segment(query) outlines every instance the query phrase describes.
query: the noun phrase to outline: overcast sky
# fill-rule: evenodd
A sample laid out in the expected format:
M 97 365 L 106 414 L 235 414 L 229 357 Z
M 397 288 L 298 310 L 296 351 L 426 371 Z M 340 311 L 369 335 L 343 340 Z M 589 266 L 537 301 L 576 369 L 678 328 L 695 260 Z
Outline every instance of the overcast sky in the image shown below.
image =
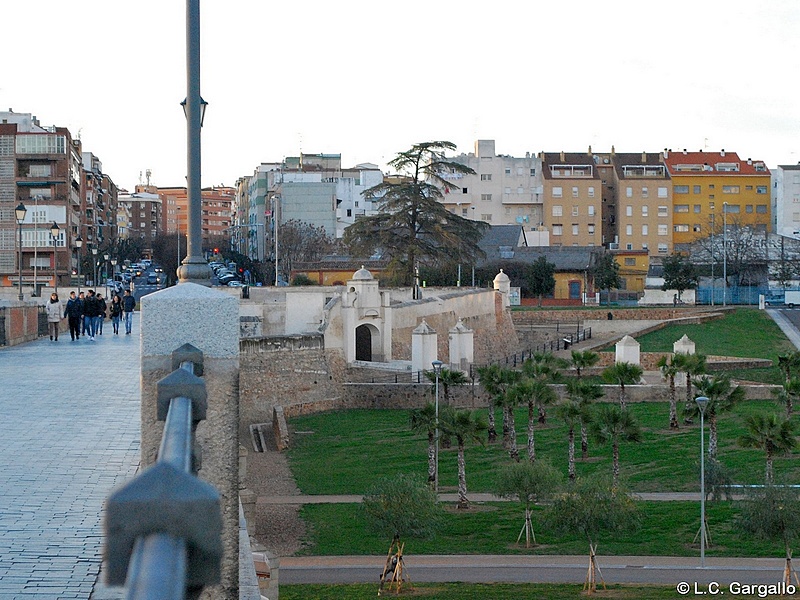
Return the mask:
M 798 76 L 800 1 L 676 0 L 665 2 L 573 0 L 568 3 L 498 0 L 480 3 L 451 0 L 265 2 L 261 0 L 201 1 L 201 94 L 209 104 L 203 130 L 202 185 L 232 185 L 263 162 L 273 162 L 300 153 L 341 153 L 344 167 L 370 161 L 381 166 L 414 143 L 436 139 L 456 142 L 459 152 L 471 152 L 475 139 L 495 139 L 497 153 L 524 156 L 525 152 L 607 150 L 636 152 L 675 149 L 724 149 L 774 165 L 800 162 L 800 80 Z M 186 96 L 185 2 L 181 0 L 29 0 L 3 4 L 0 73 L 0 109 L 34 113 L 43 125 L 67 126 L 103 163 L 103 169 L 119 186 L 132 189 L 145 169 L 152 169 L 152 182 L 159 186 L 186 185 L 186 125 L 179 102 Z

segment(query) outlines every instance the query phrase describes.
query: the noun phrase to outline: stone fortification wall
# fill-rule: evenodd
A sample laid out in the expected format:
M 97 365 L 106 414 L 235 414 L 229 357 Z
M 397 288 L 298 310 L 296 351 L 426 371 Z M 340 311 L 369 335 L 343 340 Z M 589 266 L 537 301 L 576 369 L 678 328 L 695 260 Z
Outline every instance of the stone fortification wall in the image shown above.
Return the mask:
M 736 369 L 767 368 L 774 364 L 768 359 L 711 356 L 707 356 L 707 371 L 714 372 Z M 645 371 L 659 371 L 658 362 L 663 356 L 669 356 L 673 353 L 655 352 L 641 352 L 640 357 L 640 364 Z M 614 364 L 615 358 L 615 352 L 599 352 L 600 359 L 596 366 L 585 371 L 587 375 L 600 373 L 605 368 Z
M 549 323 L 562 322 L 573 323 L 577 321 L 606 320 L 609 312 L 615 320 L 668 320 L 688 318 L 700 319 L 700 322 L 718 317 L 723 307 L 717 307 L 713 310 L 708 308 L 653 308 L 619 308 L 597 309 L 512 311 L 511 315 L 515 324 L 523 325 L 537 323 Z

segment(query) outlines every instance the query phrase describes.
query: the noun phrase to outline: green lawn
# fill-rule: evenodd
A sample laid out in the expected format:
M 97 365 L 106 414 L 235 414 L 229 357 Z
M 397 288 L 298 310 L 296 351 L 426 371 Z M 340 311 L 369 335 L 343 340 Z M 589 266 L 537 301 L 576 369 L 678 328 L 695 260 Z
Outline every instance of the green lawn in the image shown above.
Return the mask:
M 395 473 L 409 473 L 424 478 L 427 472 L 427 437 L 409 430 L 407 410 L 352 410 L 294 418 L 290 422 L 291 430 L 307 432 L 293 437 L 294 445 L 289 452 L 290 463 L 300 489 L 305 494 L 363 494 L 381 477 Z M 632 490 L 639 492 L 672 491 L 697 491 L 699 476 L 699 425 L 683 426 L 675 432 L 668 430 L 668 403 L 636 403 L 628 406 L 643 428 L 643 443 L 621 445 L 621 471 Z M 746 414 L 759 411 L 778 412 L 777 404 L 769 401 L 747 401 L 719 418 L 719 459 L 731 470 L 734 482 L 742 484 L 763 484 L 764 456 L 760 451 L 739 448 L 735 441 L 744 432 L 743 421 Z M 485 446 L 471 445 L 466 450 L 467 485 L 470 492 L 493 492 L 496 469 L 510 461 L 500 442 Z M 545 426 L 537 425 L 535 431 L 537 458 L 545 458 L 567 475 L 567 429 L 552 415 Z M 591 444 L 587 461 L 577 460 L 578 475 L 599 471 L 611 474 L 611 448 Z M 440 451 L 440 490 L 456 491 L 457 482 L 456 447 Z M 800 460 L 780 457 L 774 462 L 777 481 L 800 484 Z M 523 457 L 525 452 L 527 411 L 520 408 L 516 413 L 518 443 Z

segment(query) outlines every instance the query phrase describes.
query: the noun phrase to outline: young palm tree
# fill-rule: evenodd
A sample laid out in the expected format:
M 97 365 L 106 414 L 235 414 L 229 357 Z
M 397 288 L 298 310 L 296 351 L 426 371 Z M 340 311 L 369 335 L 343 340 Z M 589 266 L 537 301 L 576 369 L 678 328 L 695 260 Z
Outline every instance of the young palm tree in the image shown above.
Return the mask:
M 679 428 L 677 413 L 677 402 L 675 382 L 675 378 L 680 372 L 679 366 L 674 361 L 675 355 L 663 355 L 656 364 L 660 369 L 663 376 L 668 380 L 670 392 L 669 415 L 669 425 L 671 429 L 675 429 Z
M 778 402 L 786 409 L 786 417 L 791 418 L 793 414 L 793 407 L 795 402 L 800 396 L 800 379 L 796 376 L 792 376 L 784 382 L 780 389 L 773 389 L 772 392 Z
M 640 365 L 624 362 L 618 362 L 613 365 L 605 369 L 602 374 L 602 379 L 609 383 L 619 385 L 619 403 L 621 409 L 626 409 L 626 404 L 625 385 L 632 385 L 639 382 L 643 374 L 643 369 Z
M 615 491 L 618 487 L 619 481 L 619 445 L 620 441 L 641 442 L 641 431 L 632 414 L 618 406 L 611 404 L 602 404 L 596 412 L 590 426 L 594 438 L 601 444 L 612 443 L 612 486 Z
M 458 509 L 468 509 L 470 505 L 467 496 L 465 457 L 465 449 L 467 442 L 472 441 L 481 444 L 483 435 L 487 426 L 478 413 L 467 410 L 456 410 L 451 407 L 447 407 L 440 415 L 440 422 L 443 429 L 457 441 L 458 462 Z
M 519 452 L 517 442 L 517 437 L 514 411 L 528 396 L 529 392 L 528 387 L 528 381 L 523 380 L 507 388 L 507 393 L 498 400 L 499 404 L 503 410 L 508 432 L 507 443 L 504 439 L 504 445 L 508 450 L 510 456 L 515 462 L 519 462 Z
M 548 383 L 558 383 L 562 377 L 559 369 L 568 364 L 563 359 L 559 359 L 549 352 L 534 353 L 530 359 L 526 360 L 523 364 L 523 372 L 526 377 L 536 381 Z M 546 403 L 537 403 L 538 419 L 541 424 L 546 424 Z
M 678 353 L 673 356 L 672 361 L 680 372 L 685 374 L 686 378 L 686 400 L 684 408 L 684 413 L 687 417 L 684 422 L 691 423 L 692 421 L 690 416 L 695 408 L 694 395 L 692 394 L 693 388 L 693 382 L 692 377 L 702 375 L 706 370 L 706 357 L 703 355 Z
M 457 370 L 453 370 L 443 367 L 441 370 L 438 378 L 440 387 L 442 385 L 444 404 L 450 404 L 450 393 L 453 387 L 467 385 L 470 379 L 461 371 Z M 436 381 L 436 375 L 434 370 L 424 371 L 426 378 L 434 384 Z M 435 387 L 431 392 L 435 394 Z
M 493 442 L 496 438 L 495 418 L 494 411 L 506 393 L 509 387 L 519 381 L 522 375 L 519 371 L 503 368 L 498 365 L 494 364 L 492 365 L 484 366 L 477 369 L 481 385 L 490 397 L 488 417 L 488 442 Z M 503 425 L 504 447 L 508 447 L 508 428 L 507 415 L 504 411 Z
M 716 458 L 718 445 L 717 424 L 717 418 L 719 414 L 731 409 L 735 404 L 744 399 L 745 395 L 744 387 L 733 386 L 727 376 L 704 376 L 693 381 L 693 385 L 698 389 L 698 396 L 706 396 L 709 400 L 705 409 L 705 417 L 709 424 L 709 432 L 708 458 Z M 699 416 L 699 409 L 694 401 L 689 408 L 689 414 L 694 417 Z
M 739 445 L 746 448 L 754 448 L 764 450 L 766 455 L 765 484 L 770 487 L 773 483 L 773 461 L 775 456 L 787 454 L 796 447 L 797 441 L 794 436 L 794 427 L 792 421 L 787 418 L 783 419 L 774 414 L 751 414 L 746 417 L 745 421 L 748 431 L 738 439 Z
M 556 415 L 563 420 L 567 426 L 568 430 L 568 476 L 571 482 L 576 479 L 575 458 L 575 429 L 583 424 L 583 413 L 585 412 L 578 402 L 571 398 L 562 402 L 556 406 Z
M 599 354 L 589 350 L 583 351 L 577 351 L 573 350 L 571 353 L 571 358 L 570 362 L 575 369 L 577 377 L 580 378 L 582 369 L 588 368 L 595 365 L 599 360 Z
M 594 401 L 600 398 L 604 395 L 602 388 L 599 384 L 589 382 L 582 379 L 576 380 L 574 379 L 567 382 L 567 393 L 571 400 L 576 401 L 581 409 L 580 429 L 581 431 L 581 453 L 583 461 L 588 458 L 588 435 L 587 426 L 591 419 L 591 407 Z
M 792 351 L 778 357 L 778 365 L 780 369 L 784 374 L 786 380 L 789 380 L 800 371 L 800 351 Z
M 429 402 L 423 408 L 412 410 L 410 414 L 410 423 L 412 430 L 421 430 L 427 432 L 428 442 L 428 482 L 432 485 L 435 481 L 435 465 L 436 453 L 435 436 L 437 424 L 436 419 L 435 405 Z
M 557 400 L 557 395 L 551 386 L 546 382 L 541 380 L 525 378 L 513 388 L 519 396 L 519 404 L 527 400 L 528 412 L 527 439 L 527 453 L 529 462 L 534 462 L 536 458 L 535 447 L 535 434 L 536 414 L 537 408 L 541 408 L 553 403 Z

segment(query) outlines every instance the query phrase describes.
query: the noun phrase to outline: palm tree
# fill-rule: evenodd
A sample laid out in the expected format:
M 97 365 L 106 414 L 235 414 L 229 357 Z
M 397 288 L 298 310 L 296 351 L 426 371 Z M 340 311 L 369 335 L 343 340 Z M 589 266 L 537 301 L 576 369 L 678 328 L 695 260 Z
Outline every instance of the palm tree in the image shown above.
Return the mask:
M 422 430 L 427 433 L 428 441 L 428 481 L 431 485 L 435 482 L 436 456 L 435 434 L 437 425 L 435 404 L 429 402 L 423 408 L 412 410 L 410 414 L 410 423 L 412 430 Z
M 531 358 L 525 361 L 522 368 L 524 375 L 529 378 L 537 381 L 549 383 L 558 383 L 561 379 L 561 374 L 559 369 L 567 364 L 563 359 L 559 359 L 549 352 L 534 353 Z M 537 403 L 538 415 L 538 419 L 541 424 L 546 424 L 546 412 L 545 403 Z
M 717 427 L 717 416 L 721 413 L 731 409 L 735 404 L 744 399 L 745 395 L 744 387 L 732 386 L 730 379 L 726 376 L 704 376 L 693 381 L 693 385 L 698 389 L 698 396 L 706 396 L 709 400 L 705 409 L 705 416 L 709 424 L 709 435 L 708 458 L 716 458 L 718 444 Z M 694 401 L 689 408 L 689 415 L 694 416 L 699 415 L 699 409 Z
M 537 407 L 542 408 L 556 401 L 557 395 L 551 386 L 545 381 L 535 379 L 525 378 L 513 388 L 519 396 L 519 403 L 527 400 L 528 412 L 527 441 L 527 454 L 529 462 L 534 462 L 536 458 L 535 449 L 535 428 Z
M 573 350 L 571 353 L 571 365 L 575 368 L 577 377 L 580 378 L 582 369 L 588 368 L 595 365 L 599 360 L 599 354 L 589 350 L 583 351 L 577 351 Z
M 461 370 L 453 370 L 443 367 L 439 374 L 438 380 L 443 392 L 444 404 L 450 404 L 450 393 L 452 387 L 467 385 L 470 379 Z M 426 378 L 434 384 L 436 381 L 436 374 L 434 370 L 424 371 Z M 435 393 L 435 388 L 432 392 Z
M 632 385 L 639 382 L 643 374 L 643 369 L 640 365 L 624 362 L 618 362 L 613 365 L 606 368 L 602 374 L 602 379 L 609 383 L 619 385 L 619 404 L 622 409 L 626 409 L 626 404 L 625 385 Z
M 778 357 L 778 365 L 780 369 L 784 374 L 786 381 L 790 380 L 796 371 L 800 370 L 800 351 L 792 351 Z
M 787 418 L 792 418 L 794 402 L 800 397 L 800 379 L 796 376 L 792 376 L 783 383 L 781 388 L 772 390 L 772 392 L 781 405 L 785 407 Z
M 528 382 L 524 380 L 509 387 L 505 395 L 499 398 L 498 402 L 504 412 L 504 422 L 507 426 L 508 435 L 506 440 L 504 431 L 504 445 L 508 450 L 510 456 L 515 462 L 519 462 L 519 452 L 517 444 L 517 436 L 515 422 L 515 409 L 524 399 L 528 397 Z
M 561 403 L 556 406 L 556 415 L 563 420 L 567 426 L 568 430 L 568 476 L 571 482 L 576 479 L 575 460 L 575 429 L 583 423 L 583 416 L 584 410 L 577 401 L 570 398 Z
M 679 428 L 677 413 L 677 403 L 675 381 L 675 377 L 680 371 L 679 366 L 674 362 L 675 355 L 663 355 L 656 364 L 660 369 L 662 374 L 669 382 L 670 393 L 669 416 L 669 425 L 671 429 L 675 429 Z
M 739 445 L 745 448 L 754 448 L 764 450 L 766 456 L 765 485 L 770 487 L 773 483 L 773 460 L 775 455 L 782 455 L 790 453 L 797 445 L 797 441 L 794 436 L 794 427 L 792 421 L 788 418 L 783 419 L 774 414 L 750 414 L 745 419 L 747 432 L 738 439 Z
M 509 387 L 521 379 L 521 372 L 503 368 L 495 364 L 492 365 L 484 366 L 477 369 L 481 386 L 482 386 L 489 396 L 490 400 L 489 404 L 488 433 L 488 442 L 493 442 L 496 438 L 495 418 L 494 413 L 495 408 L 506 394 Z M 507 415 L 504 411 L 503 429 L 504 439 L 504 447 L 508 447 L 508 430 Z
M 473 441 L 482 444 L 482 435 L 485 431 L 487 426 L 478 413 L 467 410 L 456 410 L 452 407 L 447 407 L 440 415 L 442 429 L 457 440 L 458 464 L 458 509 L 468 509 L 470 505 L 467 496 L 465 457 L 464 451 L 467 441 Z
M 672 360 L 679 372 L 684 373 L 686 377 L 686 400 L 684 408 L 684 414 L 689 415 L 684 422 L 691 423 L 692 421 L 690 416 L 695 408 L 694 396 L 692 393 L 693 377 L 705 373 L 706 369 L 706 357 L 703 355 L 678 353 L 673 356 Z
M 604 394 L 600 385 L 581 379 L 574 379 L 567 382 L 567 393 L 571 400 L 577 402 L 581 409 L 580 430 L 581 428 L 581 452 L 583 461 L 588 458 L 588 438 L 587 425 L 591 420 L 591 406 L 595 400 L 601 398 Z
M 641 431 L 632 414 L 618 406 L 611 404 L 603 404 L 595 414 L 590 426 L 594 438 L 601 444 L 612 443 L 612 489 L 617 490 L 619 481 L 619 443 L 622 441 L 641 442 Z

